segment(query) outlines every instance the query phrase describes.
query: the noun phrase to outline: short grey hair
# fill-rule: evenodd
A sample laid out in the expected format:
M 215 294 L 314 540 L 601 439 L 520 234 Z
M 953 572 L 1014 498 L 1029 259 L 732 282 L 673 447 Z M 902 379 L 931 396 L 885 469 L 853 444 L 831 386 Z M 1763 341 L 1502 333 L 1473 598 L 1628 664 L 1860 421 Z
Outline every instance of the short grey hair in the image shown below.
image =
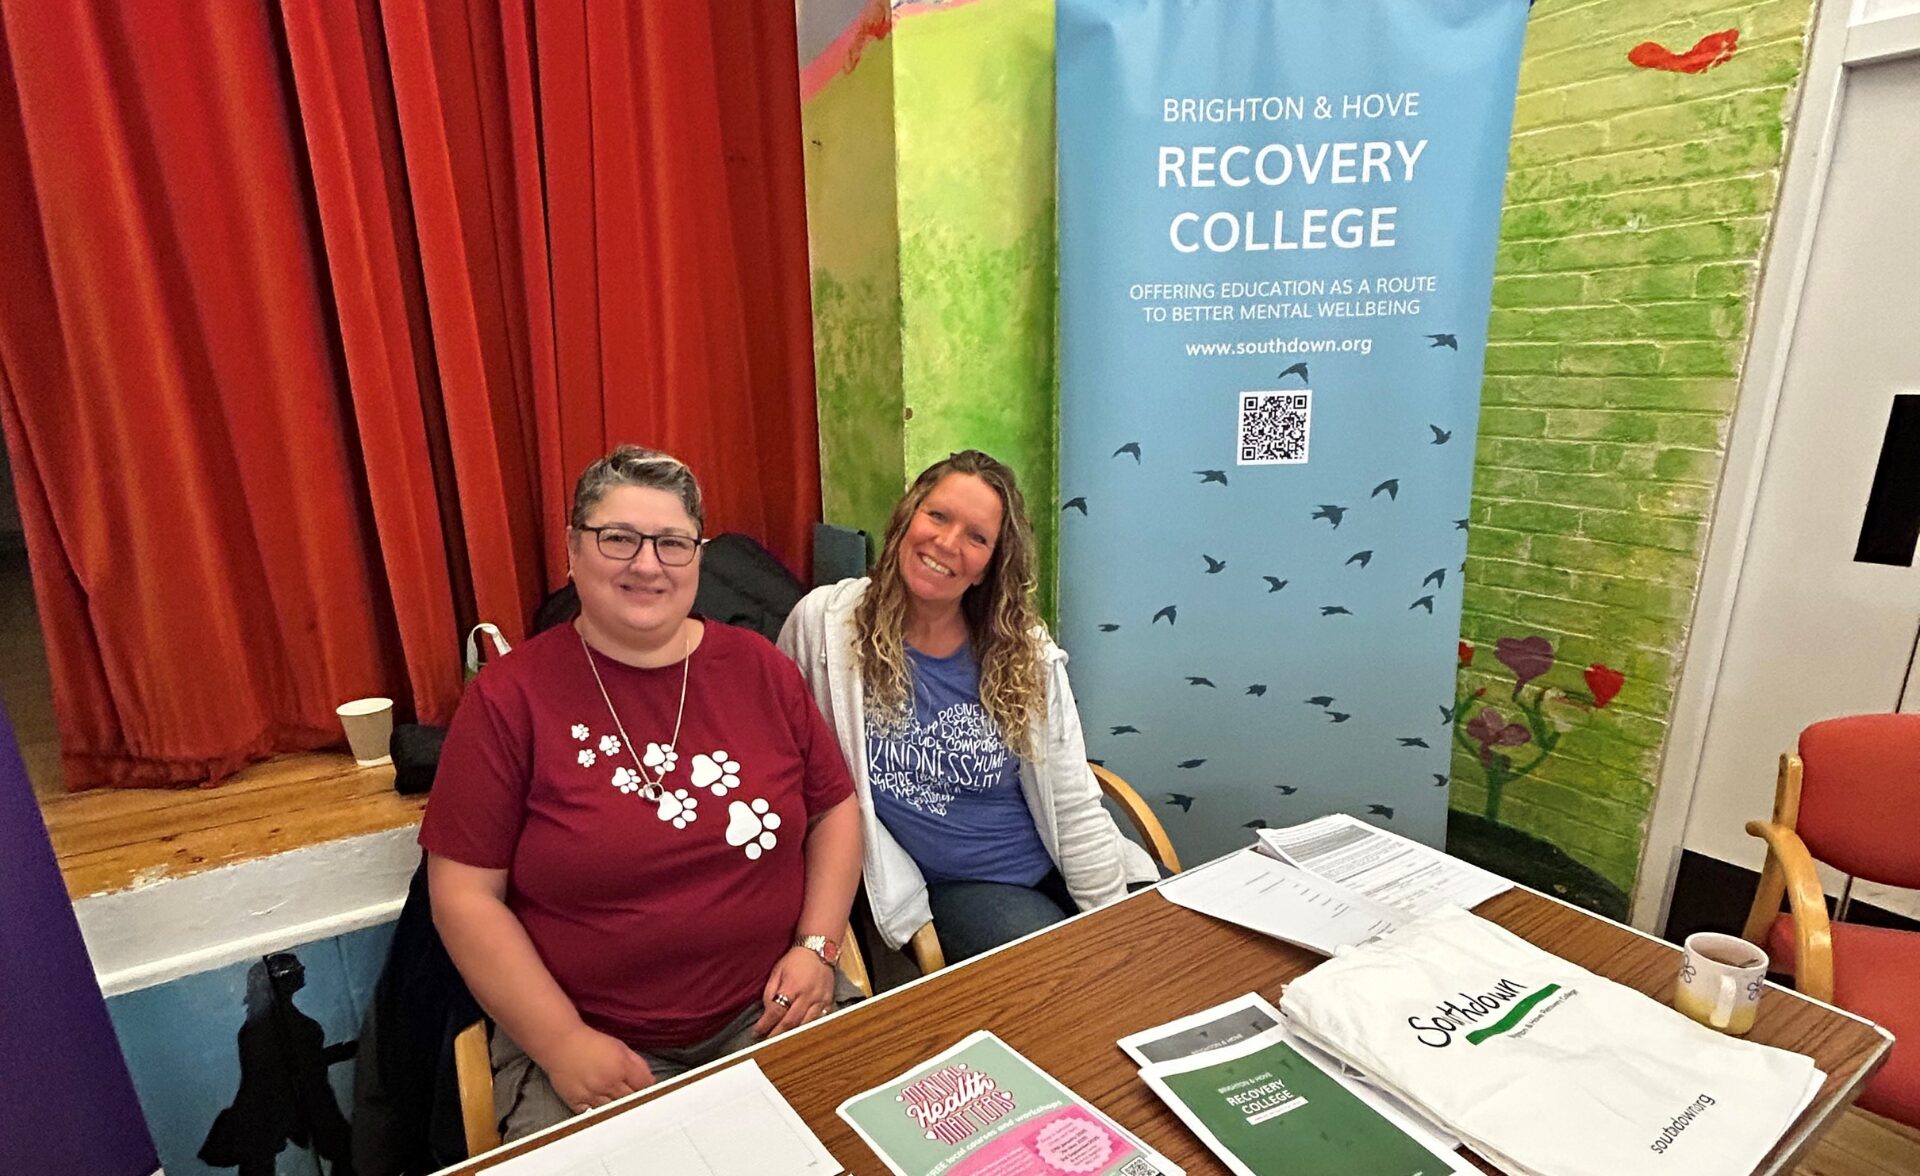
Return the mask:
M 608 492 L 620 486 L 635 486 L 665 491 L 676 496 L 695 524 L 696 532 L 704 532 L 704 512 L 700 488 L 690 468 L 683 462 L 667 453 L 624 443 L 587 467 L 576 482 L 569 525 L 575 528 L 584 527 L 588 515 Z

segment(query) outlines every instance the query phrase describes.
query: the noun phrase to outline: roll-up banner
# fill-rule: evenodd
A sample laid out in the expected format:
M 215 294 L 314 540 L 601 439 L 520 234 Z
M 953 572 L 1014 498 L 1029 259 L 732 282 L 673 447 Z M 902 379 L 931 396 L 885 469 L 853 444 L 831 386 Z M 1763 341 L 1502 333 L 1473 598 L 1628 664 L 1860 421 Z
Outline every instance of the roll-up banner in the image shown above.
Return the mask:
M 1057 18 L 1061 308 L 1060 621 L 1091 754 L 1127 778 L 1154 804 L 1182 855 L 1203 858 L 1246 843 L 1252 830 L 1344 811 L 1437 846 L 1444 840 L 1464 553 L 1493 267 L 1526 0 L 1059 0 Z

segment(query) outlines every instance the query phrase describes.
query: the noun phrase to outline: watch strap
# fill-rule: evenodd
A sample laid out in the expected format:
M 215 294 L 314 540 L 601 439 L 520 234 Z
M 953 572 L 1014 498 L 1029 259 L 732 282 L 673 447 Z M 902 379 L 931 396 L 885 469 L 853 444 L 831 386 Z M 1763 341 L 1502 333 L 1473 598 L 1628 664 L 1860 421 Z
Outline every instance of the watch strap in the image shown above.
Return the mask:
M 823 961 L 831 966 L 836 964 L 840 953 L 839 944 L 835 939 L 822 935 L 809 935 L 796 938 L 794 946 L 804 948 L 819 956 Z

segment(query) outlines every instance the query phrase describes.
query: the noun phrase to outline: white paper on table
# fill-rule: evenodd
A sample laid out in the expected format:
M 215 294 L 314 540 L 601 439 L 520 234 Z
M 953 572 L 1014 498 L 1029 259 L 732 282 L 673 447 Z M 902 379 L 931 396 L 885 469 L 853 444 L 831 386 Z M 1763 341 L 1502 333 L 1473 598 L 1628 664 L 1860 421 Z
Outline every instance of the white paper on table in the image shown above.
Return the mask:
M 1300 825 L 1257 832 L 1261 849 L 1282 861 L 1321 876 L 1415 917 L 1450 904 L 1468 909 L 1512 887 L 1510 881 L 1405 837 L 1373 827 L 1347 814 L 1332 814 Z
M 490 1169 L 501 1176 L 625 1176 L 637 1172 L 669 1172 L 686 1176 L 838 1176 L 845 1171 L 750 1058 Z
M 1423 1113 L 1390 1092 L 1371 1083 L 1361 1073 L 1318 1046 L 1289 1031 L 1281 1011 L 1257 993 L 1249 993 L 1210 1008 L 1119 1039 L 1116 1044 L 1143 1069 L 1233 1046 L 1274 1031 L 1298 1052 L 1396 1123 L 1410 1122 L 1420 1129 L 1410 1132 L 1438 1150 L 1449 1151 L 1460 1146 L 1460 1140 Z
M 1393 929 L 1404 918 L 1399 911 L 1343 886 L 1249 849 L 1181 874 L 1157 887 L 1159 894 L 1179 905 L 1330 956 L 1339 947 L 1362 943 Z

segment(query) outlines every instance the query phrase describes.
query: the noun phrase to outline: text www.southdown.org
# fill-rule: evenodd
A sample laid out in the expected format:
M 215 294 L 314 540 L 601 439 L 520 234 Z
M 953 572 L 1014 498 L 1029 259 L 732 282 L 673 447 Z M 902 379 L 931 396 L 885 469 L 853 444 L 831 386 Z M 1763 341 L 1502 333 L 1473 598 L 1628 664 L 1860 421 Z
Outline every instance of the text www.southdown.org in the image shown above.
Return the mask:
M 1373 341 L 1371 337 L 1340 339 L 1306 339 L 1282 337 L 1273 337 L 1268 339 L 1225 342 L 1193 342 L 1185 344 L 1186 354 L 1191 357 L 1348 352 L 1366 356 L 1371 353 Z

